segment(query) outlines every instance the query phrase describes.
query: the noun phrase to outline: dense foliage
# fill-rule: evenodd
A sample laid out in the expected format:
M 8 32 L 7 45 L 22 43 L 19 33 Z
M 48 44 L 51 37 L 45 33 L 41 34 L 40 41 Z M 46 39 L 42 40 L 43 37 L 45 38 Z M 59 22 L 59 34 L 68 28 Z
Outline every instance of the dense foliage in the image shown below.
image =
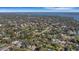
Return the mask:
M 54 16 L 37 16 L 21 15 L 0 15 L 0 50 L 4 50 L 5 51 L 9 50 L 10 52 L 10 50 L 13 51 L 32 51 L 30 50 L 35 51 L 68 51 L 79 50 L 79 21 L 78 21 L 71 17 Z

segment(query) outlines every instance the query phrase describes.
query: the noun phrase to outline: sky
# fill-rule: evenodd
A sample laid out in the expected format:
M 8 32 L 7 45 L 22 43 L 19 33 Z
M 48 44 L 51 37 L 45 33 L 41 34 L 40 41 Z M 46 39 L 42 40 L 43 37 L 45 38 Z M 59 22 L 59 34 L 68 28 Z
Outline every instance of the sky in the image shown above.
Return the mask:
M 79 12 L 79 7 L 0 7 L 0 12 Z

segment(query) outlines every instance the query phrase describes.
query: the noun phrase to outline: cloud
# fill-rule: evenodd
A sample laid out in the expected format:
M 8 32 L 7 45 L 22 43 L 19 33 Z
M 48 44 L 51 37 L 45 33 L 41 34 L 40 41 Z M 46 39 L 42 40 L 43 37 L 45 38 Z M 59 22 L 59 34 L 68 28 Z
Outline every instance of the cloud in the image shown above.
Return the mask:
M 44 8 L 53 12 L 79 12 L 79 8 L 77 7 L 46 7 Z
M 70 7 L 47 7 L 44 9 L 53 10 L 70 10 L 74 8 Z
M 74 8 L 62 7 L 61 7 L 59 8 L 54 8 L 57 10 L 70 10 Z

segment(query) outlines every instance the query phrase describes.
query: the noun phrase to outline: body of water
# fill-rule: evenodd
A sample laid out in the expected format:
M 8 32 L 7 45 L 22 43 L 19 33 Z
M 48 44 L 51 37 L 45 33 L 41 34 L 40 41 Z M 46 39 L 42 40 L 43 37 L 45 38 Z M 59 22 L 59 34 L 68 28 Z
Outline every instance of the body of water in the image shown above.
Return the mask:
M 7 13 L 9 12 L 3 12 L 5 13 L 0 13 L 0 15 L 26 15 L 39 16 L 61 16 L 68 17 L 72 17 L 77 20 L 79 20 L 79 12 L 11 12 Z

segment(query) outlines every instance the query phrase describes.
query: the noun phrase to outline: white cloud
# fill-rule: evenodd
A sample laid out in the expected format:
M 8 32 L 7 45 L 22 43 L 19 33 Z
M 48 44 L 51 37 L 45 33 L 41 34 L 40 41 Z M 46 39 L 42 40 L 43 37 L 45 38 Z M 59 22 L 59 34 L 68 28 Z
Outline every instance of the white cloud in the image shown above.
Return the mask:
M 75 9 L 74 7 L 45 7 L 45 9 L 53 12 L 79 12 L 79 9 Z
M 70 10 L 74 8 L 71 7 L 53 7 L 55 8 L 51 7 L 47 7 L 44 9 L 53 10 Z
M 61 10 L 71 10 L 73 8 L 63 7 L 58 7 L 60 8 L 56 8 L 54 9 Z

